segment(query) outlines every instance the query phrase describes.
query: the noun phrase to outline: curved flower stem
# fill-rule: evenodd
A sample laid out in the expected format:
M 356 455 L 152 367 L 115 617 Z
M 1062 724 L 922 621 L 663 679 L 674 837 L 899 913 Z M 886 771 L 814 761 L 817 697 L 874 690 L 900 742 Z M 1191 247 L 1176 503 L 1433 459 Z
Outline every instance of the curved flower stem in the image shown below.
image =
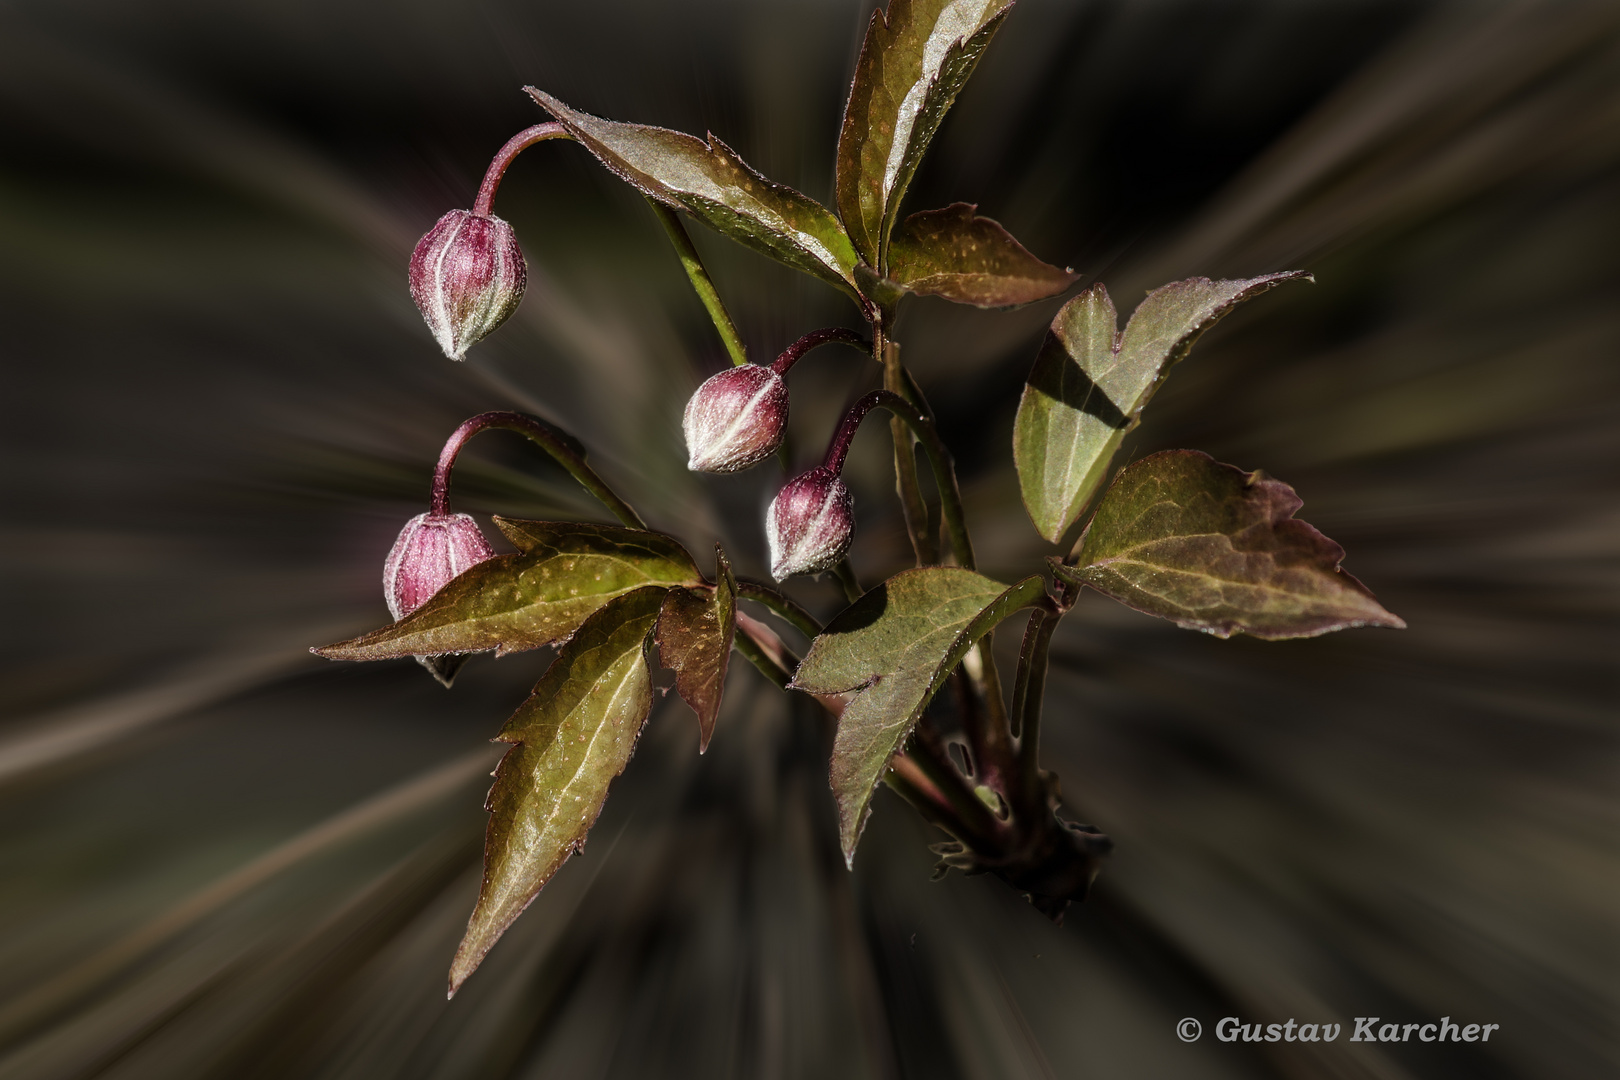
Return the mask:
M 805 609 L 782 594 L 766 586 L 749 581 L 737 580 L 738 597 L 760 603 L 812 640 L 822 632 L 823 628 L 820 622 Z
M 803 336 L 781 353 L 770 367 L 778 376 L 785 375 L 792 366 L 807 353 L 820 345 L 837 342 L 846 344 L 865 350 L 869 344 L 865 337 L 855 331 L 844 328 L 835 327 L 813 331 Z
M 527 128 L 511 138 L 497 153 L 488 167 L 478 192 L 472 213 L 480 217 L 490 216 L 493 199 L 507 168 L 519 152 L 539 142 L 559 138 L 572 138 L 565 129 L 558 123 L 544 123 Z
M 952 459 L 928 417 L 920 409 L 889 389 L 869 392 L 852 405 L 830 444 L 823 467 L 835 473 L 840 472 L 857 427 L 868 412 L 877 407 L 885 408 L 916 435 L 932 467 L 941 496 L 946 529 L 958 564 L 968 569 L 975 569 L 975 558 L 965 519 Z
M 734 365 L 741 366 L 748 363 L 746 351 L 737 330 L 722 301 L 690 237 L 675 211 L 649 197 L 648 202 L 670 239 L 694 289 L 717 330 Z
M 468 440 L 482 431 L 493 428 L 515 431 L 527 437 L 545 450 L 626 526 L 646 530 L 646 525 L 636 512 L 626 503 L 586 464 L 584 452 L 572 438 L 533 418 L 515 412 L 493 411 L 480 414 L 463 422 L 444 445 L 432 481 L 431 512 L 441 516 L 449 512 L 450 476 L 457 456 Z

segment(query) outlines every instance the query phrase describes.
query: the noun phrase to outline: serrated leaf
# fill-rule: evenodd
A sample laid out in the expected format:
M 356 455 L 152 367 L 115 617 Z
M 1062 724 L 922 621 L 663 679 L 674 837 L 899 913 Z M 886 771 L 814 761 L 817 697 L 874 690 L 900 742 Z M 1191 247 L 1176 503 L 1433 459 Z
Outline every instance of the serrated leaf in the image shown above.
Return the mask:
M 1076 566 L 1056 568 L 1060 576 L 1092 587 L 1137 610 L 1225 638 L 1238 631 L 1269 640 L 1313 636 L 1353 626 L 1405 627 L 1403 620 L 1384 609 L 1362 583 L 1339 567 L 1345 550 L 1309 524 L 1292 518 L 1302 502 L 1290 486 L 1258 472 L 1248 473 L 1196 451 L 1174 450 L 1157 453 L 1123 468 L 1105 493 L 1082 539 Z
M 687 212 L 723 234 L 773 259 L 819 278 L 858 298 L 852 271 L 858 259 L 841 223 L 831 211 L 791 187 L 773 182 L 743 162 L 736 153 L 710 133 L 707 141 L 670 129 L 607 120 L 573 110 L 545 92 L 529 87 L 532 97 L 611 171 L 657 202 Z
M 1043 262 L 1028 251 L 995 220 L 977 215 L 973 204 L 956 203 L 944 208 L 910 215 L 892 237 L 889 258 L 889 279 L 896 285 L 920 295 L 936 295 L 955 302 L 986 308 L 1017 306 L 1058 295 L 1077 279 L 1075 274 Z
M 855 692 L 839 720 L 831 766 L 831 781 L 839 811 L 841 840 L 846 859 L 851 861 L 878 782 L 946 675 L 977 640 L 1017 609 L 1041 602 L 1045 595 L 1041 578 L 1030 577 L 1010 587 L 960 567 L 928 567 L 904 571 L 866 594 L 833 620 L 814 642 L 796 674 L 791 687 L 818 695 Z
M 496 524 L 521 551 L 480 562 L 452 580 L 423 606 L 397 622 L 354 639 L 313 651 L 335 660 L 376 660 L 404 656 L 497 650 L 500 655 L 550 644 L 569 636 L 593 612 L 613 598 L 647 585 L 701 585 L 704 581 L 690 557 L 673 538 L 647 531 L 580 523 L 536 522 L 496 518 Z
M 720 708 L 725 679 L 736 626 L 736 583 L 723 550 L 716 544 L 716 584 L 711 587 L 671 589 L 664 600 L 655 635 L 662 665 L 676 672 L 676 690 L 698 716 L 700 728 L 700 753 L 705 751 L 712 736 Z
M 888 271 L 888 238 L 907 188 L 933 136 L 1011 6 L 1010 0 L 890 0 L 887 11 L 874 12 L 858 59 L 839 139 L 836 168 L 836 200 L 839 212 L 859 257 L 881 273 Z
M 1068 302 L 1056 316 L 1034 364 L 1015 419 L 1014 456 L 1025 508 L 1040 535 L 1054 544 L 1077 519 L 1106 476 L 1114 454 L 1172 365 L 1184 358 L 1199 336 L 1239 303 L 1286 281 L 1310 278 L 1304 272 L 1287 272 L 1240 280 L 1189 279 L 1152 290 L 1135 311 L 1123 334 L 1116 334 L 1116 310 L 1100 282 Z
M 564 647 L 495 741 L 514 744 L 498 765 L 486 808 L 491 814 L 486 831 L 484 872 L 479 897 L 450 970 L 450 991 L 453 995 L 498 939 L 572 853 L 582 849 L 587 832 L 599 814 L 611 783 L 627 764 L 653 701 L 651 676 L 644 652 L 666 590 L 649 586 L 618 597 L 592 615 Z

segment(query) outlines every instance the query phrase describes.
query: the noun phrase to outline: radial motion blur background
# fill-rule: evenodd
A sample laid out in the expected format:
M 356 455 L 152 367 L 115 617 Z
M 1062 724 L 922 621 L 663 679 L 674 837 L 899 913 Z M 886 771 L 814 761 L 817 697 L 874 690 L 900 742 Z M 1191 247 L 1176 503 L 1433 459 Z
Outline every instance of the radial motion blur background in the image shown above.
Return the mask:
M 1045 258 L 1106 282 L 1124 310 L 1163 281 L 1305 267 L 1318 279 L 1258 299 L 1210 334 L 1155 402 L 1129 453 L 1186 445 L 1290 481 L 1360 575 L 1411 627 L 1276 644 L 1190 635 L 1091 596 L 1054 648 L 1048 751 L 1074 812 L 1119 843 L 1092 899 L 1058 930 L 993 879 L 929 880 L 928 830 L 885 793 L 851 874 L 836 856 L 823 722 L 737 664 L 714 747 L 701 759 L 684 705 L 662 704 L 591 838 L 452 1003 L 444 975 L 476 890 L 491 735 L 545 665 L 544 654 L 475 660 L 448 693 L 412 664 L 334 665 L 303 651 L 384 622 L 379 568 L 399 524 L 424 508 L 431 460 L 457 421 L 484 408 L 522 408 L 570 427 L 649 520 L 705 551 L 718 536 L 747 576 L 764 576 L 760 512 L 780 474 L 692 477 L 679 447 L 680 403 L 724 359 L 649 211 L 577 147 L 547 143 L 520 158 L 498 200 L 530 257 L 531 289 L 517 317 L 458 366 L 439 356 L 408 299 L 403 267 L 416 236 L 470 196 L 492 150 L 539 114 L 518 89 L 533 82 L 591 113 L 718 134 L 769 175 L 828 201 L 837 118 L 870 2 L 369 0 L 8 0 L 0 6 L 0 300 L 5 464 L 0 770 L 0 1078 L 82 1077 L 1595 1078 L 1617 1075 L 1616 566 L 1620 324 L 1620 11 L 1613 2 L 1022 0 L 945 127 L 909 205 L 974 200 Z M 1055 304 L 989 313 L 912 302 L 899 334 L 957 449 L 987 570 L 1023 574 L 1045 554 L 1019 508 L 1007 450 L 1017 391 Z M 756 357 L 854 311 L 821 285 L 698 235 Z M 506 435 L 481 439 L 458 472 L 457 506 L 482 514 L 600 517 L 567 477 Z M 1502 1025 L 1487 1044 L 1224 1044 L 1211 1031 L 1225 1015 L 1258 1022 L 1459 1021 Z M 830 350 L 795 370 L 793 450 L 802 466 L 873 371 L 855 352 Z M 856 568 L 874 580 L 904 559 L 880 435 L 862 435 L 851 467 L 862 521 Z M 831 587 L 806 583 L 800 598 L 829 614 Z M 1182 1017 L 1202 1020 L 1200 1042 L 1176 1038 Z

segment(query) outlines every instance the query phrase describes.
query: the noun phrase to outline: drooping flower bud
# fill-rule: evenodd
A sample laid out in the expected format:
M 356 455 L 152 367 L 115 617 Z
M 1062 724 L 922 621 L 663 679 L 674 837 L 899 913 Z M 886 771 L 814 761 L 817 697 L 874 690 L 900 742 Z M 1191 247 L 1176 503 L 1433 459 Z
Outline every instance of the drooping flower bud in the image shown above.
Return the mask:
M 789 413 L 789 397 L 784 379 L 768 367 L 747 363 L 718 373 L 702 384 L 689 401 L 682 419 L 691 471 L 729 473 L 744 470 L 773 454 L 783 442 Z
M 779 582 L 795 574 L 820 572 L 832 569 L 845 555 L 852 541 L 854 522 L 852 497 L 837 473 L 823 465 L 787 482 L 769 507 L 766 522 L 773 578 Z
M 412 613 L 455 577 L 469 568 L 496 555 L 473 518 L 461 513 L 439 515 L 424 513 L 412 518 L 402 530 L 385 563 L 384 585 L 386 602 L 396 621 Z
M 456 210 L 444 215 L 418 243 L 410 260 L 409 279 L 411 295 L 444 353 L 453 360 L 463 360 L 467 349 L 492 332 L 517 309 L 526 285 L 526 263 L 511 226 L 497 217 Z

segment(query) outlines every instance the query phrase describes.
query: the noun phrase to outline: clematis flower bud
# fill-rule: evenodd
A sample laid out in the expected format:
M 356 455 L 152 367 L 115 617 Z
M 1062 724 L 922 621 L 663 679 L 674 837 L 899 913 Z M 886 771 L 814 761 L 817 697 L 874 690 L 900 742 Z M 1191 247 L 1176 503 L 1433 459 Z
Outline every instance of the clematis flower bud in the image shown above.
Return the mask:
M 833 469 L 822 465 L 786 483 L 768 509 L 766 523 L 773 578 L 779 582 L 795 574 L 821 572 L 831 569 L 843 558 L 852 541 L 854 524 L 853 501 L 848 489 Z
M 439 515 L 424 513 L 412 518 L 402 530 L 385 563 L 384 581 L 386 602 L 396 621 L 412 613 L 455 577 L 469 568 L 496 555 L 473 518 L 461 513 Z
M 463 360 L 467 349 L 496 329 L 518 308 L 526 283 L 526 264 L 510 224 L 494 216 L 456 210 L 444 215 L 417 245 L 410 260 L 409 281 L 411 295 L 444 353 L 453 360 Z
M 689 470 L 727 474 L 745 469 L 772 455 L 783 442 L 789 411 L 789 397 L 784 379 L 768 367 L 747 363 L 716 374 L 701 385 L 688 402 L 682 422 L 689 454 Z

